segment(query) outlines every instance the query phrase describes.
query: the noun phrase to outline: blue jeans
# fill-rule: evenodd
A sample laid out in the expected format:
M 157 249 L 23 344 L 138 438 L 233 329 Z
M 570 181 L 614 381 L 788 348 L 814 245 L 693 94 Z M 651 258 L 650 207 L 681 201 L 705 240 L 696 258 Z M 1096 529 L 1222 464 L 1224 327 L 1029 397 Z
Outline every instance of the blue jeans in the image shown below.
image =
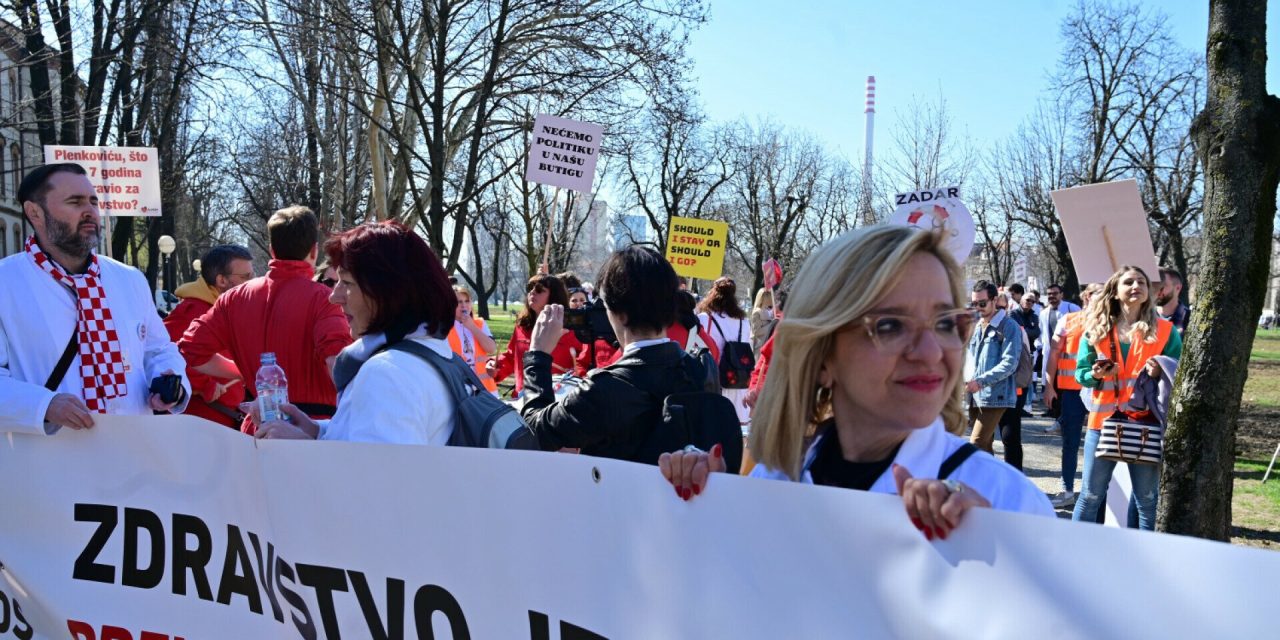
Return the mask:
M 1081 390 L 1061 390 L 1059 396 L 1060 416 L 1057 421 L 1062 434 L 1061 475 L 1065 491 L 1074 492 L 1074 478 L 1077 468 L 1082 431 L 1087 413 L 1080 396 Z
M 1074 509 L 1072 520 L 1077 521 L 1094 522 L 1103 504 L 1106 491 L 1117 463 L 1111 460 L 1096 458 L 1096 451 L 1100 437 L 1100 430 L 1088 429 L 1085 436 L 1085 456 L 1082 489 Z M 1137 503 L 1139 529 L 1154 530 L 1158 493 L 1159 467 L 1155 465 L 1128 464 L 1128 468 L 1133 487 L 1133 495 Z

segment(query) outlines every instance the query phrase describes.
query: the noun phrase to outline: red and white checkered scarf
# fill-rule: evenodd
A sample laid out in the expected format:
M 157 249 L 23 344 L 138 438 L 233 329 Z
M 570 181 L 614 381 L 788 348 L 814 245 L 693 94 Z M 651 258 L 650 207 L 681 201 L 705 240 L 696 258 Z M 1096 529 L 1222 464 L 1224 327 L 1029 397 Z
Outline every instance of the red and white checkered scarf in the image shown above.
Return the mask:
M 107 399 L 127 395 L 125 368 L 121 346 L 110 309 L 106 302 L 105 292 L 100 283 L 100 269 L 97 256 L 91 254 L 87 274 L 71 275 L 42 251 L 32 236 L 27 239 L 26 249 L 37 264 L 58 282 L 76 292 L 78 304 L 78 322 L 77 326 L 80 357 L 80 370 L 83 381 L 83 396 L 87 407 L 94 412 L 105 412 Z

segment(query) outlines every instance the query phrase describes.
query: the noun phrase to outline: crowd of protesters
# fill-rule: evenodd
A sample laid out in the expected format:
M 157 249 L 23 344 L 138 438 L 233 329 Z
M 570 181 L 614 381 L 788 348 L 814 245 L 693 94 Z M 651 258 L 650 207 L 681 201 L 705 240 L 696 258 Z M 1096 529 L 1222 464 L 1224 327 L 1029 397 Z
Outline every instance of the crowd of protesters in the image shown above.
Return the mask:
M 7 283 L 0 304 L 0 430 L 52 434 L 62 427 L 90 428 L 94 413 L 186 412 L 261 438 L 335 440 L 431 445 L 451 444 L 461 423 L 457 380 L 469 381 L 465 393 L 498 396 L 500 383 L 511 377 L 520 417 L 538 448 L 654 464 L 685 501 L 703 492 L 717 471 L 900 495 L 909 520 L 928 538 L 945 538 L 974 506 L 1043 515 L 1074 504 L 1073 519 L 1095 521 L 1116 463 L 1095 455 L 1103 423 L 1126 411 L 1136 379 L 1175 367 L 1189 310 L 1181 301 L 1182 275 L 1164 268 L 1155 282 L 1140 268 L 1124 266 L 1105 282 L 1086 287 L 1081 310 L 1053 283 L 1042 305 L 1038 292 L 982 280 L 965 290 L 961 269 L 937 235 L 905 227 L 875 226 L 848 232 L 816 248 L 787 287 L 757 290 L 750 312 L 740 307 L 736 281 L 719 277 L 699 302 L 658 252 L 637 245 L 612 253 L 591 285 L 570 274 L 539 273 L 527 280 L 525 304 L 508 344 L 498 345 L 488 324 L 473 313 L 471 291 L 448 278 L 438 257 L 414 231 L 393 222 L 367 223 L 321 240 L 316 215 L 304 206 L 277 210 L 266 225 L 270 256 L 265 275 L 256 278 L 249 250 L 227 244 L 204 255 L 198 280 L 177 289 L 182 301 L 162 325 L 137 270 L 96 254 L 100 218 L 92 188 L 78 165 L 46 165 L 29 172 L 18 194 L 34 232 L 24 252 L 0 261 Z M 1062 486 L 1052 501 L 1022 474 L 1021 421 L 1037 395 L 1037 379 L 1062 439 Z M 280 420 L 261 418 L 251 384 L 267 351 L 287 373 L 289 401 Z M 1132 526 L 1153 528 L 1158 467 L 1129 464 L 1134 486 Z M 1082 492 L 1073 492 L 1082 429 L 1085 433 Z M 669 432 L 683 420 L 682 433 L 699 433 L 702 448 Z M 1005 461 L 992 457 L 997 433 L 1003 444 Z

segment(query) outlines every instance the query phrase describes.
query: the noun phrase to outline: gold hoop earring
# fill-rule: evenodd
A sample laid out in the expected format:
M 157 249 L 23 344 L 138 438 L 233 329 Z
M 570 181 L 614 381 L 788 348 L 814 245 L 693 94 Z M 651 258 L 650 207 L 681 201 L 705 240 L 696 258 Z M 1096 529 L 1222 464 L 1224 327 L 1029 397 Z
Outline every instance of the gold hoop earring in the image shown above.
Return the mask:
M 819 386 L 815 398 L 817 406 L 820 407 L 831 402 L 833 393 L 832 387 Z

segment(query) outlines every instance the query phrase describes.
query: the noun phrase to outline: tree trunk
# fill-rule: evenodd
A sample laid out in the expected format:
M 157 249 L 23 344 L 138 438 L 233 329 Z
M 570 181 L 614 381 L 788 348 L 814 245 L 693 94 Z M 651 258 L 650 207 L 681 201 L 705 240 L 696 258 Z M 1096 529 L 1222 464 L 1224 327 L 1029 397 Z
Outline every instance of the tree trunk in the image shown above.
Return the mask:
M 1265 93 L 1266 1 L 1262 0 L 1211 0 L 1207 49 L 1208 79 L 1207 103 L 1191 129 L 1205 170 L 1204 245 L 1199 272 L 1198 300 L 1189 323 L 1169 417 L 1157 528 L 1162 531 L 1226 541 L 1230 537 L 1235 431 L 1251 347 L 1266 288 L 1277 186 L 1280 181 L 1280 100 Z
M 22 0 L 20 6 L 22 27 L 24 32 L 26 54 L 23 58 L 22 65 L 29 69 L 29 85 L 32 97 L 38 136 L 42 146 L 57 144 L 57 130 L 52 101 L 48 68 L 48 61 L 51 54 L 44 41 L 38 0 Z

